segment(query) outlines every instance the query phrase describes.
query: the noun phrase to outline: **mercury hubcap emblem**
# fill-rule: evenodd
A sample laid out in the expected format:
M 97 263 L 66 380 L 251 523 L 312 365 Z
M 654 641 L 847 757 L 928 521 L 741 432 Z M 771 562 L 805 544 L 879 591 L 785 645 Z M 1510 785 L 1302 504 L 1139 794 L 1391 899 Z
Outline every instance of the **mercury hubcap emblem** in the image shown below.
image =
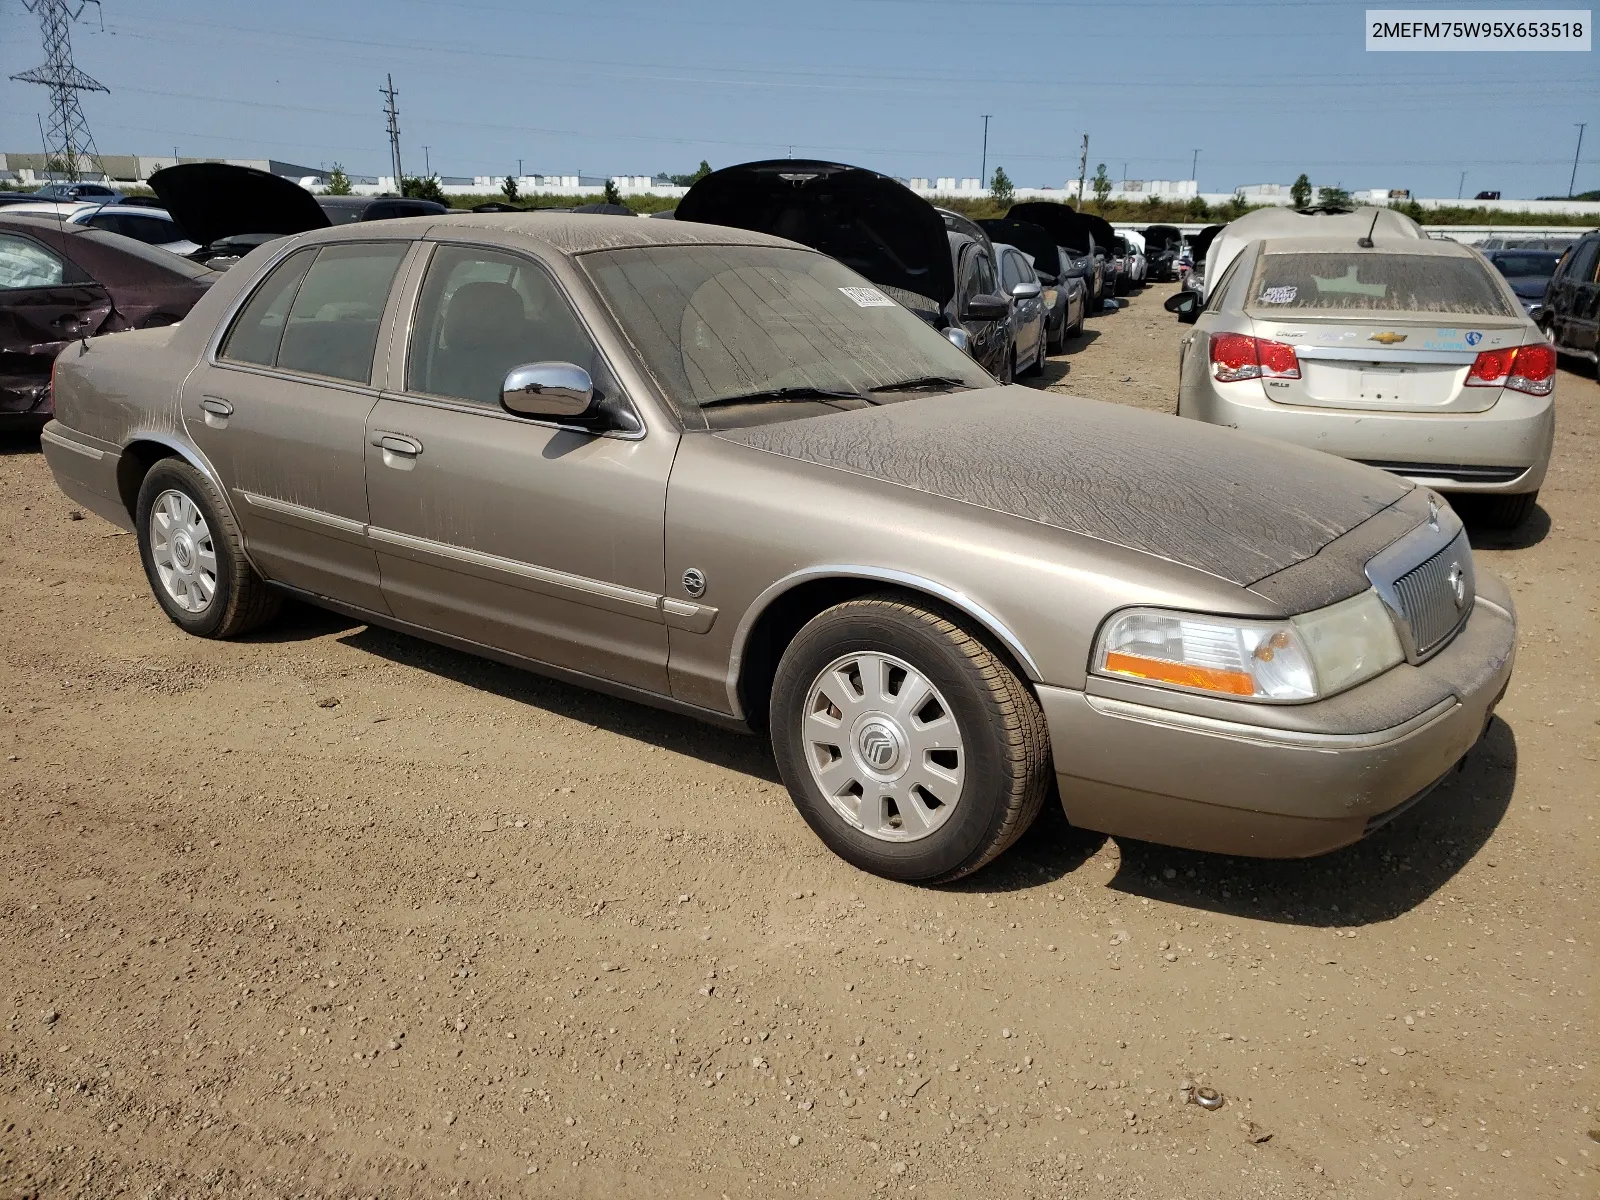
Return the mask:
M 893 770 L 901 756 L 899 741 L 889 726 L 882 722 L 874 720 L 865 723 L 858 736 L 858 743 L 863 760 L 877 772 L 887 774 Z

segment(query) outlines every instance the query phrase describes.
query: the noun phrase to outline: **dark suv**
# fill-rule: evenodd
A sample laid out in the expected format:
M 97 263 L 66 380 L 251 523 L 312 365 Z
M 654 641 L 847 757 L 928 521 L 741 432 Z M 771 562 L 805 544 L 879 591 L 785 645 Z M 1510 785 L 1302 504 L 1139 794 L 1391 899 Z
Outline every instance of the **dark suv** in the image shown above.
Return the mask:
M 1560 353 L 1588 360 L 1596 369 L 1600 369 L 1600 230 L 1588 233 L 1567 250 L 1550 281 L 1539 320 Z

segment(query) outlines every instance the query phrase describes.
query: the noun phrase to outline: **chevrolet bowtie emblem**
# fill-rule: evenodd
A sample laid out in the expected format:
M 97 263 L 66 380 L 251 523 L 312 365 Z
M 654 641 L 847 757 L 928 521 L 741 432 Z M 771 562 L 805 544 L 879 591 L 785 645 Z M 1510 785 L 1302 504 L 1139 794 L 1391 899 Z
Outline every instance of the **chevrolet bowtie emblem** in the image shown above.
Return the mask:
M 1382 332 L 1371 335 L 1368 340 L 1375 341 L 1385 345 L 1390 345 L 1407 340 L 1407 335 L 1391 332 Z

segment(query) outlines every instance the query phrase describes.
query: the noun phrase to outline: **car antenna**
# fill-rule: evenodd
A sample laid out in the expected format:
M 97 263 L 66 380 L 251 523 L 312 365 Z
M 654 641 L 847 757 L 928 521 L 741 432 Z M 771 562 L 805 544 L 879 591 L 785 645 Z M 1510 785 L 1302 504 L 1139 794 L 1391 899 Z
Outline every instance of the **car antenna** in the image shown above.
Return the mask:
M 1369 229 L 1365 235 L 1358 240 L 1358 247 L 1365 249 L 1374 248 L 1374 243 L 1372 235 L 1375 229 L 1375 225 L 1381 214 L 1381 210 L 1374 206 L 1374 215 Z

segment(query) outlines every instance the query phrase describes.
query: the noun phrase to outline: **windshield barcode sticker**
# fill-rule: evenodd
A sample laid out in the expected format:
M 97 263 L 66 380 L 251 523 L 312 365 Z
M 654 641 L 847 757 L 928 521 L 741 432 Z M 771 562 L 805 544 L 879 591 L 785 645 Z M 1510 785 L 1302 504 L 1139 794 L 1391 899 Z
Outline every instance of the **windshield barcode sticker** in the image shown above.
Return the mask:
M 871 287 L 852 287 L 846 286 L 838 289 L 859 307 L 895 307 L 895 302 L 879 290 Z
M 1296 286 L 1281 286 L 1266 288 L 1259 298 L 1259 303 L 1266 304 L 1289 304 L 1295 302 L 1298 290 Z

